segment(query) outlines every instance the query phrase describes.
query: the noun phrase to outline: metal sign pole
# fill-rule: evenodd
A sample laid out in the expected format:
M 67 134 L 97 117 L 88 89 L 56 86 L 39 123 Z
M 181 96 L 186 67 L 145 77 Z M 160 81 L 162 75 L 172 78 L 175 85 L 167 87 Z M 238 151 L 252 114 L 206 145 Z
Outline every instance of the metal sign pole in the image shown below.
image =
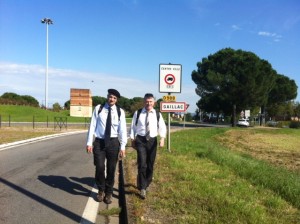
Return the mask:
M 181 91 L 181 87 L 182 69 L 182 65 L 180 64 L 174 64 L 168 63 L 170 64 L 159 64 L 159 92 L 168 92 L 168 101 L 169 101 L 171 93 L 180 93 Z M 169 105 L 169 110 L 170 111 L 164 111 L 164 112 L 168 112 L 168 135 L 167 139 L 168 143 L 168 151 L 171 152 L 170 145 L 170 112 L 173 112 L 170 109 L 176 110 L 180 109 L 180 105 L 176 104 L 178 105 Z M 161 107 L 161 112 L 163 112 Z
M 183 130 L 185 127 L 185 119 L 186 115 L 185 117 L 186 113 L 185 111 L 184 113 L 184 117 Z
M 171 144 L 170 139 L 170 112 L 168 112 L 168 151 L 171 152 L 170 145 Z M 168 93 L 168 95 L 171 95 L 171 93 Z
M 170 112 L 168 112 L 168 151 L 171 152 L 170 145 Z

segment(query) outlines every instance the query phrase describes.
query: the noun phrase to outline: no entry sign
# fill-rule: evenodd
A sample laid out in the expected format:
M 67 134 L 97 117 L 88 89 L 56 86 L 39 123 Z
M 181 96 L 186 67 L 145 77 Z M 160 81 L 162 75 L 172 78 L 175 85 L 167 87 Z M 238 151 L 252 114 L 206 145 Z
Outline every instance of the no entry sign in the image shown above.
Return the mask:
M 159 92 L 174 93 L 180 93 L 181 91 L 181 82 L 182 66 L 179 64 L 160 64 L 159 67 L 159 76 L 160 74 L 159 83 Z

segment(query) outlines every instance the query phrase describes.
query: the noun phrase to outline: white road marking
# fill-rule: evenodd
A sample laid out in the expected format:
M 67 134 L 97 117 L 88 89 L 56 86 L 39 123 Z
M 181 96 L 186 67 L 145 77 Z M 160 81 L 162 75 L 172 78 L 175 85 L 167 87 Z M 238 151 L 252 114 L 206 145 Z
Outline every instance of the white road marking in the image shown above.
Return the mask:
M 80 224 L 91 224 L 96 222 L 97 215 L 98 211 L 99 203 L 94 200 L 93 195 L 98 193 L 98 190 L 96 185 L 93 186 L 92 191 L 87 203 L 84 211 L 82 215 L 82 220 L 81 218 Z

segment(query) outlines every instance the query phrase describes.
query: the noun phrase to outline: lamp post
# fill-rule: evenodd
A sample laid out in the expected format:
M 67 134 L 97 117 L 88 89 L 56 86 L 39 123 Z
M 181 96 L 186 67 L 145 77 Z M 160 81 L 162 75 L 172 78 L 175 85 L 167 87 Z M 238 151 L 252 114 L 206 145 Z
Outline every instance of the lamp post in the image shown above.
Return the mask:
M 46 24 L 46 69 L 45 86 L 45 107 L 47 110 L 48 102 L 48 25 L 53 24 L 53 21 L 52 20 L 48 18 L 45 18 L 41 20 L 41 24 L 42 23 Z

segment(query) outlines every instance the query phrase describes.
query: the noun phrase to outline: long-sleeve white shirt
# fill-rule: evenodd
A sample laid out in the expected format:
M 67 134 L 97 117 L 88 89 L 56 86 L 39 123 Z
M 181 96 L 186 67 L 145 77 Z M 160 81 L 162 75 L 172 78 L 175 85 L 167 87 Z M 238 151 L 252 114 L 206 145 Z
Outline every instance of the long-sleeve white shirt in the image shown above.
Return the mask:
M 159 135 L 160 137 L 165 138 L 166 136 L 166 125 L 162 116 L 160 112 L 159 114 L 160 118 L 159 120 L 159 124 L 157 126 L 157 118 L 156 111 L 157 110 L 153 109 L 149 112 L 148 119 L 149 119 L 150 137 L 155 137 Z M 131 125 L 130 137 L 131 139 L 135 139 L 136 135 L 146 136 L 146 116 L 147 112 L 145 108 L 143 108 L 139 116 L 138 122 L 136 126 L 137 112 L 136 110 L 134 114 Z
M 98 113 L 99 109 L 101 105 L 97 105 L 94 110 L 91 119 L 90 127 L 89 128 L 87 138 L 87 146 L 92 146 L 94 137 L 97 138 L 104 139 L 105 137 L 105 130 L 106 122 L 108 114 L 108 109 L 109 105 L 106 103 L 99 114 Z M 127 133 L 126 122 L 125 113 L 123 109 L 119 109 L 122 111 L 121 112 L 120 118 L 119 118 L 116 105 L 115 105 L 111 107 L 111 116 L 112 120 L 111 125 L 112 123 L 111 130 L 111 138 L 116 137 L 118 137 L 120 144 L 121 150 L 125 150 L 125 147 L 127 143 Z

